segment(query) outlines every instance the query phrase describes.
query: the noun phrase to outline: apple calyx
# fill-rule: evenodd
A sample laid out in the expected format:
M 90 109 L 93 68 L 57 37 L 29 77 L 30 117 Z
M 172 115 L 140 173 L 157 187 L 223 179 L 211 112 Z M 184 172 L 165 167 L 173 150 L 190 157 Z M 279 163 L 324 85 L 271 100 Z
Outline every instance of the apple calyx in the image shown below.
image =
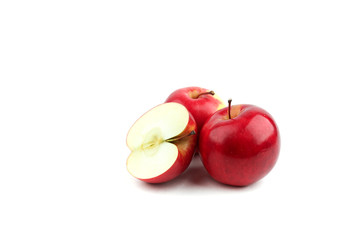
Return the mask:
M 228 116 L 230 120 L 231 118 L 231 104 L 232 100 L 231 97 L 228 101 Z
M 215 95 L 215 92 L 211 90 L 212 91 L 200 93 L 196 98 L 199 98 L 200 96 L 210 94 L 211 95 Z
M 181 136 L 176 136 L 165 140 L 163 141 L 169 142 L 173 142 L 181 140 L 184 138 L 188 137 L 192 135 L 195 135 L 196 133 L 193 129 L 189 134 Z

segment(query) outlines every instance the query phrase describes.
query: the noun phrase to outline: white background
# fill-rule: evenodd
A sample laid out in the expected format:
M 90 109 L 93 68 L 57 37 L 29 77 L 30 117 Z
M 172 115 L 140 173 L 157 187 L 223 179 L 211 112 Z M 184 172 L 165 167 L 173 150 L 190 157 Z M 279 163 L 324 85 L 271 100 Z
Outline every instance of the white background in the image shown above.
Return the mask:
M 359 98 L 360 62 L 360 6 L 358 1 L 151 1 L 14 1 L 0 2 L 0 239 L 270 239 L 359 239 L 360 127 Z M 228 187 L 212 180 L 204 170 L 199 159 L 195 159 L 188 170 L 176 180 L 160 185 L 149 185 L 134 179 L 126 170 L 126 159 L 129 153 L 125 143 L 127 131 L 135 120 L 152 107 L 163 102 L 172 91 L 185 86 L 200 86 L 213 90 L 225 100 L 231 97 L 234 104 L 247 103 L 258 105 L 271 113 L 279 126 L 282 142 L 280 157 L 273 171 L 260 182 L 245 188 Z

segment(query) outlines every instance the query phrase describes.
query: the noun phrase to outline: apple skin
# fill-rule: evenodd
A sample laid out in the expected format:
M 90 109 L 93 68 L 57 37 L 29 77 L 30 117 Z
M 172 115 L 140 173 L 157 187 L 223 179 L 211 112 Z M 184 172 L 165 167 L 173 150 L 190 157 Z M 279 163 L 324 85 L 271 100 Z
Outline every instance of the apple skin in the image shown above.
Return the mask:
M 185 87 L 187 88 L 182 88 L 175 91 L 167 98 L 165 102 L 176 102 L 181 104 L 187 108 L 194 118 L 197 124 L 199 131 L 201 131 L 203 125 L 208 118 L 215 112 L 220 109 L 225 107 L 221 99 L 216 95 L 206 94 L 202 95 L 197 98 L 198 94 L 209 92 L 209 90 L 204 88 L 196 87 Z
M 277 125 L 270 114 L 257 106 L 243 104 L 245 105 L 235 105 L 231 107 L 231 119 L 228 118 L 228 108 L 222 109 L 213 114 L 204 125 L 200 134 L 199 145 L 200 153 L 203 164 L 210 175 L 216 180 L 222 183 L 235 186 L 246 186 L 259 180 L 269 173 L 274 166 L 278 158 L 280 149 L 280 137 Z
M 189 121 L 186 127 L 183 132 L 177 136 L 184 136 L 188 134 L 192 131 L 195 131 L 195 134 L 183 138 L 177 141 L 171 142 L 176 145 L 178 149 L 178 156 L 173 165 L 165 172 L 158 176 L 151 178 L 147 179 L 143 179 L 139 178 L 138 179 L 148 183 L 163 183 L 171 180 L 175 178 L 185 171 L 188 167 L 193 157 L 196 145 L 197 144 L 198 132 L 196 123 L 192 115 L 189 112 Z

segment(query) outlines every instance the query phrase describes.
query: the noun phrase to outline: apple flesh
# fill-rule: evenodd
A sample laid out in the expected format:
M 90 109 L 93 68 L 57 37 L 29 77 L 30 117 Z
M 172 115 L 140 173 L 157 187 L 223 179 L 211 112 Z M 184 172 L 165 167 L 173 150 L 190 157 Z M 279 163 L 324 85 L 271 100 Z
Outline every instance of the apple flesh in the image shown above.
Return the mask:
M 187 88 L 182 88 L 175 91 L 167 98 L 165 102 L 176 102 L 181 104 L 185 106 L 194 118 L 196 122 L 199 132 L 200 132 L 203 125 L 208 118 L 215 112 L 220 109 L 225 107 L 222 101 L 214 92 L 204 88 L 196 87 L 185 87 Z
M 197 139 L 196 135 L 197 131 L 197 127 L 194 119 L 188 111 L 183 105 L 176 103 L 164 103 L 152 109 L 146 113 L 136 121 L 129 131 L 127 137 L 127 145 L 131 151 L 127 161 L 127 169 L 130 174 L 139 179 L 151 183 L 160 183 L 168 181 L 180 175 L 189 165 L 193 156 Z
M 203 164 L 210 175 L 216 180 L 225 184 L 237 186 L 245 186 L 253 183 L 259 180 L 269 173 L 276 163 L 279 154 L 280 146 L 280 138 L 278 129 L 274 120 L 270 114 L 264 110 L 256 106 L 250 105 L 240 105 L 230 106 L 231 101 L 229 99 L 229 108 L 225 108 L 218 111 L 210 117 L 203 127 L 200 135 L 199 144 L 200 153 Z

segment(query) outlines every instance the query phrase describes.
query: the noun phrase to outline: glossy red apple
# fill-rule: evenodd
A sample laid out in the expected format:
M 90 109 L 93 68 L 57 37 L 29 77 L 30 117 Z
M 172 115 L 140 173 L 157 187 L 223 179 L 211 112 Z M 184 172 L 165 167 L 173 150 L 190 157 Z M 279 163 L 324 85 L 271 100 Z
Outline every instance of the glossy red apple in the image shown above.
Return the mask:
M 204 165 L 209 174 L 216 180 L 225 184 L 237 186 L 245 186 L 253 183 L 259 180 L 269 173 L 276 163 L 279 154 L 280 146 L 280 138 L 278 128 L 274 120 L 270 114 L 264 110 L 256 106 L 250 105 L 237 105 L 231 106 L 231 100 L 229 100 L 229 107 L 219 110 L 210 117 L 204 125 L 200 135 L 199 144 L 200 154 Z
M 127 136 L 127 144 L 131 153 L 127 160 L 127 169 L 131 175 L 143 181 L 151 183 L 160 183 L 168 181 L 180 175 L 189 165 L 193 156 L 197 140 L 197 127 L 194 119 L 188 111 L 183 105 L 176 103 L 164 103 L 153 108 L 138 119 L 131 128 Z
M 203 125 L 208 118 L 215 112 L 220 109 L 225 107 L 222 101 L 214 92 L 204 88 L 196 87 L 185 87 L 187 88 L 182 88 L 175 91 L 167 98 L 165 102 L 176 102 L 181 104 L 185 106 L 189 111 L 194 118 L 197 124 L 198 130 L 200 131 Z

